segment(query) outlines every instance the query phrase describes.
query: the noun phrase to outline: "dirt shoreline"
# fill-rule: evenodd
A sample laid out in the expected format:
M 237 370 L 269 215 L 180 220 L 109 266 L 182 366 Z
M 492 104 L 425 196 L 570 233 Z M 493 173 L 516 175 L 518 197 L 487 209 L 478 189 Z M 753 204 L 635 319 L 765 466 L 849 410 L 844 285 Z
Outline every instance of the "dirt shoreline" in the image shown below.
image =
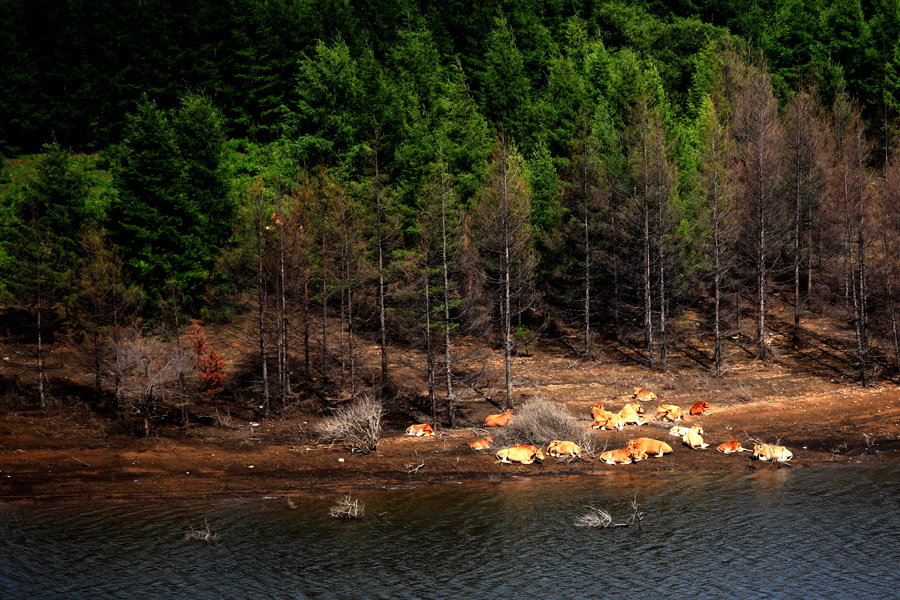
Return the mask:
M 440 430 L 434 438 L 407 438 L 397 426 L 386 431 L 375 454 L 354 454 L 343 448 L 314 443 L 300 432 L 309 425 L 300 418 L 263 422 L 256 426 L 244 422 L 232 428 L 198 427 L 186 431 L 165 429 L 149 439 L 108 433 L 96 419 L 66 412 L 32 410 L 8 412 L 0 423 L 0 503 L 30 503 L 73 501 L 147 501 L 308 496 L 332 496 L 347 492 L 438 485 L 452 486 L 470 483 L 498 483 L 533 479 L 604 478 L 638 478 L 666 472 L 732 472 L 751 469 L 791 469 L 900 463 L 900 394 L 893 386 L 871 389 L 837 385 L 832 389 L 802 396 L 771 397 L 749 402 L 728 401 L 712 402 L 712 415 L 686 418 L 687 425 L 702 421 L 711 448 L 692 451 L 666 432 L 671 424 L 651 423 L 642 427 L 629 426 L 622 432 L 597 432 L 599 443 L 610 448 L 623 447 L 628 439 L 647 436 L 666 441 L 675 448 L 673 454 L 624 466 L 609 466 L 592 457 L 568 462 L 549 457 L 542 463 L 527 466 L 500 464 L 493 457 L 494 450 L 472 452 L 467 444 L 483 432 L 477 428 Z M 769 442 L 780 441 L 795 453 L 789 466 L 751 460 L 748 453 L 728 456 L 715 451 L 716 444 L 733 439 L 744 441 L 749 437 Z M 589 427 L 589 401 L 570 399 L 565 405 Z M 469 421 L 477 424 L 493 406 L 485 404 L 472 409 Z M 611 406 L 627 397 L 613 397 Z

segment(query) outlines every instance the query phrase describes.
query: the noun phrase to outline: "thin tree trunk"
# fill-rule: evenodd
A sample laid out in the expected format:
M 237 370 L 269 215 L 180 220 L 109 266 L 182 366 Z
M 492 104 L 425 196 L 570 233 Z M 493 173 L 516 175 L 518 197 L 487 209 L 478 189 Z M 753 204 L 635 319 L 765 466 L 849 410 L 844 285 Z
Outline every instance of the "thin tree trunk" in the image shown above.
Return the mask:
M 445 365 L 446 394 L 450 427 L 455 427 L 455 401 L 453 393 L 450 329 L 450 298 L 449 281 L 448 238 L 446 224 L 446 173 L 442 171 L 441 200 L 441 238 L 443 289 L 444 319 Z
M 326 260 L 327 240 L 325 222 L 327 215 L 323 213 L 323 219 L 321 245 L 322 290 L 322 364 L 321 368 L 323 385 L 327 385 L 328 381 L 327 356 L 328 356 L 327 343 L 327 271 Z
M 757 246 L 756 268 L 757 274 L 757 346 L 759 356 L 764 359 L 768 359 L 768 346 L 766 338 L 766 326 L 765 319 L 766 311 L 767 289 L 766 285 L 767 273 L 766 255 L 767 251 L 767 238 L 766 234 L 767 224 L 765 210 L 765 202 L 762 179 L 764 171 L 764 166 L 762 158 L 764 152 L 761 146 L 764 142 L 761 134 L 756 141 L 755 153 L 757 162 L 756 173 L 759 178 L 757 194 L 755 201 L 756 206 Z
M 430 294 L 429 260 L 426 253 L 424 272 L 425 310 L 425 339 L 427 366 L 427 386 L 431 408 L 432 426 L 436 428 L 437 422 L 435 384 L 435 359 L 433 349 L 430 318 L 431 305 Z
M 38 377 L 38 390 L 39 404 L 42 409 L 46 408 L 43 348 L 43 337 L 42 282 L 42 259 L 43 245 L 41 241 L 38 246 L 37 268 L 36 272 L 37 310 L 37 355 Z
M 282 226 L 279 229 L 279 260 L 280 272 L 279 276 L 280 282 L 280 329 L 282 364 L 281 363 L 282 383 L 282 415 L 284 412 L 287 398 L 291 394 L 290 375 L 289 343 L 288 332 L 289 328 L 286 303 L 287 299 L 286 290 L 287 282 L 285 260 L 285 251 Z
M 340 334 L 339 338 L 340 348 L 341 378 L 342 387 L 345 381 L 347 362 L 345 354 L 345 325 L 347 306 L 346 294 L 348 293 L 347 255 L 346 246 L 346 241 L 342 233 L 341 256 L 341 285 L 340 296 L 341 300 L 340 317 Z
M 511 364 L 512 357 L 511 338 L 511 279 L 510 234 L 509 230 L 510 222 L 510 202 L 508 185 L 509 165 L 505 140 L 502 148 L 501 201 L 503 252 L 502 266 L 503 288 L 502 327 L 503 331 L 506 386 L 506 408 L 513 408 Z
M 590 228 L 590 208 L 588 190 L 588 145 L 586 134 L 582 146 L 581 173 L 581 189 L 583 209 L 583 225 L 585 258 L 584 281 L 584 339 L 585 355 L 590 358 L 593 354 L 592 347 L 591 324 L 591 251 Z
M 801 253 L 801 224 L 802 202 L 802 187 L 801 183 L 802 177 L 801 150 L 801 126 L 798 115 L 798 121 L 795 141 L 796 147 L 795 155 L 796 159 L 795 166 L 795 176 L 796 180 L 795 195 L 794 220 L 794 317 L 793 337 L 796 341 L 799 335 L 800 321 L 800 275 Z
M 348 263 L 347 284 L 347 300 L 348 348 L 350 379 L 351 395 L 355 396 L 357 391 L 356 384 L 355 340 L 354 335 L 353 298 L 353 292 L 352 281 L 350 275 L 349 265 Z
M 263 265 L 263 247 L 264 225 L 262 194 L 260 190 L 258 201 L 257 255 L 258 261 L 258 301 L 259 305 L 258 318 L 259 350 L 259 354 L 261 365 L 261 373 L 263 392 L 263 408 L 265 418 L 269 413 L 269 391 L 265 333 L 265 304 L 266 300 L 265 279 Z
M 304 274 L 304 313 L 303 317 L 304 357 L 304 366 L 305 378 L 308 383 L 311 379 L 310 341 L 310 325 L 309 310 L 310 306 L 309 299 L 309 283 L 308 279 Z
M 376 215 L 376 226 L 378 270 L 378 294 L 379 316 L 379 339 L 381 359 L 381 391 L 382 395 L 388 383 L 388 360 L 386 344 L 386 320 L 384 278 L 384 240 L 383 233 L 384 219 L 379 167 L 379 160 L 377 150 L 374 156 Z
M 663 213 L 662 198 L 658 197 L 657 234 L 657 248 L 659 276 L 658 282 L 659 296 L 659 312 L 660 310 L 659 325 L 660 366 L 665 370 L 667 358 L 667 348 L 666 311 L 666 304 L 667 298 L 666 291 L 665 268 L 665 255 L 662 236 L 663 234 Z
M 714 364 L 717 377 L 721 377 L 723 368 L 721 325 L 721 283 L 722 277 L 721 254 L 720 220 L 717 173 L 713 183 L 713 222 L 714 228 L 713 235 L 714 247 L 713 251 L 714 259 L 714 340 L 715 344 L 714 351 Z
M 613 277 L 614 299 L 613 313 L 616 332 L 616 336 L 618 339 L 620 328 L 620 312 L 621 300 L 619 284 L 619 273 L 620 271 L 618 245 L 618 224 L 616 216 L 617 214 L 615 200 L 614 198 L 611 210 L 612 240 L 613 268 Z
M 648 357 L 648 365 L 651 369 L 655 368 L 653 338 L 651 292 L 650 238 L 649 223 L 649 206 L 645 201 L 644 206 L 643 250 L 644 258 L 644 271 L 643 276 L 644 282 L 644 322 L 645 344 Z

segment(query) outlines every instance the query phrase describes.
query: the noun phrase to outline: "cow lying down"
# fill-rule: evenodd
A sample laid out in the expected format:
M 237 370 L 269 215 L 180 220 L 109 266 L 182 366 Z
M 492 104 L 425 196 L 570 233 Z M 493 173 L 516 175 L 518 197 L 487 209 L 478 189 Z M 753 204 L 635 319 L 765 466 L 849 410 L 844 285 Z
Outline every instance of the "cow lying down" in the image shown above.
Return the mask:
M 543 461 L 545 457 L 541 450 L 532 446 L 518 446 L 499 450 L 495 455 L 498 461 L 508 464 L 515 462 L 523 464 L 531 464 L 537 460 Z
M 792 452 L 787 447 L 768 444 L 754 444 L 753 457 L 763 461 L 772 460 L 782 462 L 789 461 L 793 456 Z
M 628 464 L 646 459 L 648 454 L 635 448 L 630 448 L 612 450 L 602 453 L 599 459 L 608 464 Z
M 406 430 L 406 435 L 413 436 L 434 436 L 435 432 L 430 424 L 415 424 L 410 426 Z

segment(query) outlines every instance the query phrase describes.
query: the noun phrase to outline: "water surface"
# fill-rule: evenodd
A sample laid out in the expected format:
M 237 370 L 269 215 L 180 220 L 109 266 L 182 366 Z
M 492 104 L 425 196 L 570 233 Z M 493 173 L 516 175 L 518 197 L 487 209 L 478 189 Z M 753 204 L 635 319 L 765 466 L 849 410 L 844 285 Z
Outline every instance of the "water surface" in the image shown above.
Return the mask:
M 0 506 L 0 598 L 210 598 L 562 598 L 726 598 L 900 598 L 900 469 L 862 467 L 854 469 L 760 469 L 750 473 L 702 474 L 660 473 L 624 480 L 614 477 L 586 477 L 573 481 L 474 485 L 365 493 L 366 515 L 361 521 L 345 522 L 326 517 L 334 498 L 299 499 L 293 511 L 284 499 L 144 504 L 65 504 L 42 506 Z M 627 519 L 635 496 L 645 516 L 642 531 L 633 527 L 601 531 L 576 528 L 573 521 L 590 505 L 605 507 L 620 521 Z M 211 544 L 184 541 L 185 532 L 205 524 L 220 537 Z

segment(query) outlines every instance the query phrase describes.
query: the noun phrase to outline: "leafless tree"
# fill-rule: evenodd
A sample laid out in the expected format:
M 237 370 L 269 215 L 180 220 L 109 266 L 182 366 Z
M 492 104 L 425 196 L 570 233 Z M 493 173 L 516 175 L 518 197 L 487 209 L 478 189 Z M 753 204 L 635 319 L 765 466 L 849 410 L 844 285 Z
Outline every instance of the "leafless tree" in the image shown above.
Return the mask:
M 739 182 L 739 195 L 745 214 L 745 249 L 755 281 L 756 295 L 756 344 L 758 357 L 767 359 L 772 352 L 768 342 L 766 321 L 769 281 L 778 253 L 778 242 L 784 238 L 780 231 L 785 223 L 784 212 L 777 193 L 781 184 L 780 180 L 783 142 L 783 131 L 779 122 L 776 103 L 768 74 L 760 59 L 746 65 L 734 107 L 734 133 L 739 150 L 738 168 Z
M 807 272 L 806 283 L 808 296 L 812 290 L 812 244 L 813 226 L 825 189 L 824 147 L 826 126 L 815 91 L 802 87 L 787 108 L 784 119 L 786 132 L 785 136 L 786 160 L 785 183 L 793 199 L 792 223 L 793 233 L 794 338 L 798 335 L 801 311 L 801 268 L 805 262 Z
M 448 416 L 451 427 L 455 425 L 454 395 L 453 388 L 451 331 L 454 325 L 451 319 L 451 306 L 454 301 L 451 285 L 451 264 L 458 244 L 459 218 L 456 193 L 448 166 L 443 160 L 439 160 L 423 185 L 420 210 L 417 224 L 420 237 L 420 256 L 422 263 L 426 307 L 425 311 L 426 329 L 425 333 L 428 359 L 429 394 L 432 405 L 432 417 L 436 421 L 435 388 L 437 365 L 435 344 L 431 334 L 432 299 L 430 292 L 432 285 L 432 269 L 438 273 L 440 319 L 442 323 L 444 353 L 443 378 Z
M 482 267 L 495 291 L 500 314 L 500 326 L 505 360 L 507 408 L 513 408 L 512 387 L 512 315 L 514 296 L 520 311 L 528 306 L 535 259 L 530 226 L 531 198 L 524 173 L 524 160 L 502 131 L 496 138 L 492 155 L 487 168 L 485 183 L 472 209 L 473 233 L 482 258 Z
M 585 356 L 593 356 L 592 307 L 592 291 L 594 284 L 597 247 L 596 241 L 598 224 L 598 214 L 610 194 L 600 148 L 602 141 L 591 128 L 587 114 L 580 114 L 579 119 L 579 128 L 571 148 L 571 184 L 566 195 L 570 206 L 578 219 L 573 219 L 573 227 L 577 222 L 578 234 L 570 236 L 577 240 L 578 253 L 583 259 L 583 268 L 581 285 L 583 302 L 582 317 L 582 328 Z
M 872 198 L 872 179 L 866 165 L 870 149 L 858 105 L 841 92 L 836 99 L 833 107 L 834 151 L 828 184 L 827 209 L 832 227 L 832 238 L 840 241 L 837 248 L 843 264 L 844 292 L 852 307 L 856 334 L 855 358 L 860 382 L 864 385 L 868 385 L 872 365 L 871 348 L 869 337 L 869 301 L 867 255 L 870 251 L 868 235 Z
M 115 362 L 112 367 L 121 382 L 120 395 L 130 408 L 142 418 L 144 436 L 149 437 L 151 421 L 155 414 L 160 402 L 182 397 L 181 384 L 185 374 L 191 367 L 184 353 L 180 353 L 173 342 L 166 343 L 155 337 L 146 335 L 137 328 L 122 334 L 114 352 Z
M 264 414 L 268 417 L 270 394 L 269 389 L 266 341 L 265 312 L 267 291 L 264 264 L 265 236 L 267 224 L 267 209 L 263 183 L 261 179 L 256 179 L 250 189 L 250 196 L 254 209 L 256 241 L 257 267 L 257 299 L 258 303 L 257 320 L 257 327 L 261 381 L 262 387 L 262 403 Z
M 714 342 L 713 361 L 716 375 L 721 377 L 724 365 L 722 346 L 723 332 L 723 294 L 725 287 L 725 279 L 731 267 L 736 233 L 734 204 L 735 186 L 733 169 L 734 145 L 728 127 L 711 97 L 707 97 L 700 110 L 700 139 L 699 168 L 702 212 L 700 222 L 704 239 L 702 243 L 711 255 L 712 264 L 710 268 L 713 285 L 713 330 Z
M 671 205 L 678 171 L 669 157 L 669 148 L 662 121 L 661 108 L 647 90 L 642 90 L 635 99 L 626 136 L 629 158 L 631 190 L 630 201 L 641 247 L 642 318 L 648 366 L 655 368 L 666 361 L 668 344 L 667 331 L 669 292 L 668 272 L 671 267 L 668 242 L 672 222 Z M 657 324 L 658 339 L 654 339 L 654 295 L 659 317 Z M 658 364 L 655 351 L 657 344 L 660 350 Z
M 897 381 L 900 382 L 900 337 L 898 333 L 897 280 L 895 276 L 900 256 L 900 213 L 897 209 L 900 204 L 900 160 L 896 156 L 886 165 L 881 185 L 877 215 L 877 221 L 881 225 L 877 229 L 881 244 L 880 256 L 882 269 L 882 284 L 886 301 L 885 311 L 890 329 L 890 337 L 894 353 Z

